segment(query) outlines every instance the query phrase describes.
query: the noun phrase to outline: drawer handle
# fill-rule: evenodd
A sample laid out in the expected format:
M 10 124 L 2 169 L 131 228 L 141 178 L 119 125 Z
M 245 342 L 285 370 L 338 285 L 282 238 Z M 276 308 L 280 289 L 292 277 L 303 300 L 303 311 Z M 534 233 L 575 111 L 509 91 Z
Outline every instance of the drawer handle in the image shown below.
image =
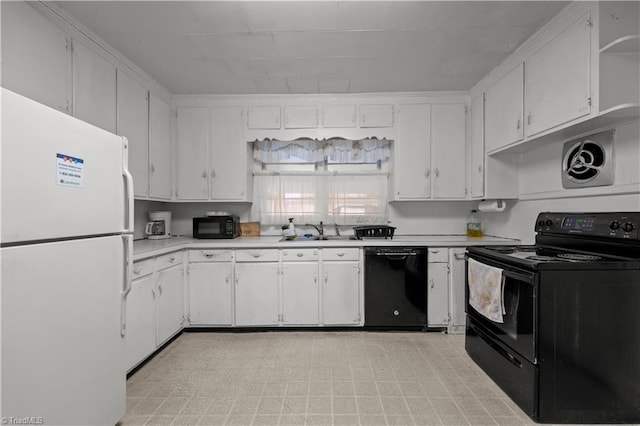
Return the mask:
M 342 257 L 346 254 L 344 253 L 337 253 L 335 254 L 339 257 Z
M 213 257 L 213 254 L 211 253 L 205 253 L 203 252 L 204 257 L 208 258 L 209 259 Z
M 140 266 L 139 268 L 135 268 L 133 272 L 135 276 L 136 275 L 139 275 L 141 273 L 142 269 Z
M 160 284 L 158 287 L 158 295 L 161 296 L 163 291 L 162 292 L 162 287 Z
M 261 254 L 260 254 L 254 253 L 256 254 L 252 254 L 252 255 L 254 258 L 258 258 L 261 257 Z
M 297 253 L 297 257 L 303 257 L 304 254 L 302 253 Z
M 172 257 L 167 260 L 171 263 L 174 263 L 175 259 L 175 257 Z
M 430 250 L 431 253 L 435 254 L 439 253 L 439 250 Z
M 459 260 L 463 260 L 465 256 L 463 253 L 454 253 L 454 257 Z

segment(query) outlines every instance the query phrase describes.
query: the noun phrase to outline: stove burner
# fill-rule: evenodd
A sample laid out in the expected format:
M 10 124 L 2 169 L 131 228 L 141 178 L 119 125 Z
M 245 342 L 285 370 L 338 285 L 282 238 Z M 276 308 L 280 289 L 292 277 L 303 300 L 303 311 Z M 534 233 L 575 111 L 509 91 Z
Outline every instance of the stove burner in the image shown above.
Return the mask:
M 552 256 L 532 255 L 525 258 L 529 260 L 540 261 L 557 261 L 560 259 L 556 259 L 558 258 Z
M 570 260 L 583 261 L 588 261 L 592 260 L 593 261 L 602 259 L 601 256 L 591 255 L 581 254 L 567 253 L 564 253 L 556 255 L 560 258 Z
M 513 253 L 519 251 L 535 251 L 536 249 L 535 247 L 513 246 L 493 246 L 490 250 L 500 253 Z

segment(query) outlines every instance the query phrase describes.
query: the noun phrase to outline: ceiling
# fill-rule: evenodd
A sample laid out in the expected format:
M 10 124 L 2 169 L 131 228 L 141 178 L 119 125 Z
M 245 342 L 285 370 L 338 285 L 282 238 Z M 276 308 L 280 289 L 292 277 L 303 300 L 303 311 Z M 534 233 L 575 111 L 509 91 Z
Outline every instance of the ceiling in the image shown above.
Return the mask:
M 65 1 L 56 3 L 174 94 L 288 94 L 387 92 L 410 91 L 468 90 L 564 7 L 569 2 L 541 1 L 470 1 L 339 1 Z

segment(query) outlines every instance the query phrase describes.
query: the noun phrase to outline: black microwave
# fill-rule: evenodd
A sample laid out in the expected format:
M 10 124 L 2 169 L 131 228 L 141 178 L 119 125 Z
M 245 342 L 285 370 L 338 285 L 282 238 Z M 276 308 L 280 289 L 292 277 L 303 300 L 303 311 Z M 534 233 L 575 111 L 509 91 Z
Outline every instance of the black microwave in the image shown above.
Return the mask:
M 193 237 L 201 239 L 232 239 L 240 236 L 240 224 L 238 216 L 226 215 L 218 215 L 214 216 L 193 217 Z

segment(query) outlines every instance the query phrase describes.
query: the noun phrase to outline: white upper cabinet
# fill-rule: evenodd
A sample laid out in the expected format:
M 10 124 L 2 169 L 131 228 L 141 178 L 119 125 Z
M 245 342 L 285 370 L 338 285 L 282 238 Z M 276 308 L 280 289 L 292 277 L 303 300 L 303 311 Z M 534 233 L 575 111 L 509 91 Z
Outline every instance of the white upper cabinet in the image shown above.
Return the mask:
M 177 199 L 182 200 L 207 200 L 209 195 L 208 149 L 210 130 L 210 108 L 186 107 L 177 109 L 177 173 Z
M 318 108 L 315 106 L 285 106 L 284 110 L 285 112 L 285 128 L 290 129 L 314 129 L 318 127 Z
M 246 201 L 249 182 L 248 154 L 248 145 L 243 136 L 242 107 L 212 107 L 211 112 L 211 200 Z
M 354 128 L 356 124 L 356 107 L 353 105 L 328 105 L 323 107 L 323 128 Z
M 247 127 L 250 129 L 280 129 L 281 125 L 281 110 L 280 106 L 260 106 L 258 107 L 249 107 L 247 114 Z
M 64 32 L 29 6 L 24 2 L 2 2 L 1 26 L 2 82 L 3 87 L 51 107 L 67 113 L 71 113 L 71 67 L 70 42 Z
M 157 199 L 171 199 L 172 178 L 171 147 L 171 110 L 170 105 L 152 93 L 150 93 L 149 104 L 149 197 Z
M 487 90 L 485 94 L 485 108 L 484 112 L 485 132 L 484 141 L 487 152 L 520 141 L 524 138 L 524 124 L 523 120 L 524 114 L 524 66 L 521 62 L 517 67 L 513 69 Z
M 407 104 L 400 107 L 396 132 L 397 136 L 393 148 L 393 191 L 395 200 L 415 200 L 428 199 L 431 194 L 431 163 L 430 159 L 431 149 L 431 104 Z
M 470 161 L 469 174 L 470 194 L 472 198 L 482 198 L 484 195 L 484 106 L 484 94 L 482 93 L 471 101 L 470 109 L 471 113 L 470 126 Z
M 526 62 L 525 85 L 525 119 L 526 136 L 528 137 L 589 114 L 591 110 L 590 78 L 591 74 L 591 13 L 586 13 L 577 19 L 531 56 Z
M 360 128 L 393 127 L 394 122 L 393 105 L 360 105 Z
M 431 156 L 432 166 L 433 198 L 464 198 L 466 194 L 466 104 L 431 104 Z
M 129 144 L 129 169 L 133 177 L 134 185 L 134 196 L 139 197 L 147 197 L 149 185 L 149 117 L 148 92 L 145 88 L 123 72 L 118 71 L 117 78 L 117 134 L 127 137 Z
M 116 67 L 80 42 L 74 38 L 73 45 L 73 113 L 75 117 L 111 132 L 116 133 Z

